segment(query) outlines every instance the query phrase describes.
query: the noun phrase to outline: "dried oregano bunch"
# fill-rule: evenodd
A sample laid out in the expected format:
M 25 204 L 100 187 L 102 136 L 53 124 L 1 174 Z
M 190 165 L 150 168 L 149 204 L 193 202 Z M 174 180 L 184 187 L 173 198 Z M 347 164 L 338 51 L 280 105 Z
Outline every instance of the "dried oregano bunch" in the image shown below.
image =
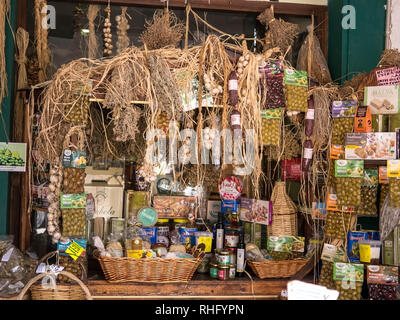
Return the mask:
M 139 39 L 142 43 L 146 45 L 149 50 L 153 50 L 162 48 L 167 46 L 171 46 L 175 47 L 181 40 L 183 36 L 184 32 L 184 24 L 180 22 L 174 13 L 167 10 L 156 10 L 153 17 L 152 21 L 146 21 L 146 29 L 141 35 Z

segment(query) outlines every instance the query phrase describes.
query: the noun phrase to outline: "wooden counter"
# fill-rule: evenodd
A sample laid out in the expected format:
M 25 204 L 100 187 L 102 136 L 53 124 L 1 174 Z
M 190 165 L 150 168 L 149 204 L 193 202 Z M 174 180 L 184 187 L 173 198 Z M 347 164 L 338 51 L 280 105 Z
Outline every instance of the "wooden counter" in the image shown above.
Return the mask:
M 247 276 L 242 279 L 238 278 L 231 280 L 223 281 L 212 279 L 207 275 L 201 275 L 197 274 L 187 283 L 109 283 L 104 280 L 89 280 L 88 287 L 92 295 L 95 300 L 108 299 L 116 299 L 120 300 L 125 299 L 143 300 L 174 299 L 227 299 L 231 300 L 242 299 L 255 299 L 259 300 L 272 299 L 278 299 L 281 291 L 286 288 L 288 279 L 270 279 L 262 280 L 255 278 L 252 280 Z

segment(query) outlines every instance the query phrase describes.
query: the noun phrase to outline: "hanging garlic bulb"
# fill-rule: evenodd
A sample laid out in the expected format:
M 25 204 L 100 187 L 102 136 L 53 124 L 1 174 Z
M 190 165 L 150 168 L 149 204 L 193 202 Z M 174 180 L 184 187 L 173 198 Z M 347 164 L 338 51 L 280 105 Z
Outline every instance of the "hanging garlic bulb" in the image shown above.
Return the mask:
M 52 236 L 52 242 L 57 243 L 61 236 L 59 226 L 59 219 L 61 215 L 59 198 L 60 200 L 62 179 L 63 176 L 61 162 L 57 160 L 58 165 L 54 165 L 50 170 L 50 180 L 51 184 L 49 186 L 50 192 L 47 197 L 49 204 L 48 210 L 47 217 L 48 222 L 47 229 L 48 234 Z
M 126 10 L 127 12 L 127 7 L 121 7 L 121 15 L 119 15 L 115 17 L 115 21 L 117 22 L 117 33 L 118 37 L 117 44 L 117 53 L 121 52 L 129 46 L 130 42 L 130 41 L 126 31 L 130 29 L 130 27 L 128 23 L 127 15 Z
M 209 74 L 205 73 L 203 76 L 204 85 L 207 91 L 211 93 L 214 96 L 216 96 L 223 93 L 223 88 L 222 86 L 217 84 L 215 80 L 213 75 L 211 73 Z
M 112 42 L 111 25 L 111 11 L 110 6 L 109 6 L 105 8 L 105 12 L 107 13 L 107 18 L 105 19 L 103 31 L 104 39 L 104 47 L 105 47 L 103 52 L 104 54 L 104 56 L 111 56 L 113 52 L 112 53 L 113 45 L 110 43 Z

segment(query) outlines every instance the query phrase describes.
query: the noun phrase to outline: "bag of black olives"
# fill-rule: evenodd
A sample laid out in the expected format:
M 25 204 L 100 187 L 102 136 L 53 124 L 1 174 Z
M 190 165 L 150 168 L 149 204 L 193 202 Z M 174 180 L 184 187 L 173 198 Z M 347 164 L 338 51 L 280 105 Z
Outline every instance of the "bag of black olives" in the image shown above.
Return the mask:
M 387 266 L 371 265 L 367 265 L 367 279 L 369 299 L 372 300 L 397 300 L 397 288 L 399 283 L 398 278 L 398 267 Z

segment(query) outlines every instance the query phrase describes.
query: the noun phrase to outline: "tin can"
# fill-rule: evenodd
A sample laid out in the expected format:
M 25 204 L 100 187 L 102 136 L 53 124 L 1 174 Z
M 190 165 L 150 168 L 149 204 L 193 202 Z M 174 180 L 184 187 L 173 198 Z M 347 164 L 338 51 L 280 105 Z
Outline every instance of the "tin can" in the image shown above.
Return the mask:
M 218 264 L 214 262 L 212 262 L 211 264 L 210 262 L 209 269 L 209 273 L 211 278 L 213 278 L 217 279 L 218 277 Z
M 236 275 L 236 264 L 230 264 L 229 274 L 229 278 L 232 279 L 234 279 Z
M 229 264 L 227 265 L 219 265 L 218 270 L 218 279 L 221 280 L 228 280 L 229 278 L 230 267 Z
M 229 251 L 225 250 L 221 250 L 223 251 L 220 251 L 218 256 L 218 260 L 217 260 L 219 265 L 228 265 L 229 267 L 230 261 L 230 256 Z

